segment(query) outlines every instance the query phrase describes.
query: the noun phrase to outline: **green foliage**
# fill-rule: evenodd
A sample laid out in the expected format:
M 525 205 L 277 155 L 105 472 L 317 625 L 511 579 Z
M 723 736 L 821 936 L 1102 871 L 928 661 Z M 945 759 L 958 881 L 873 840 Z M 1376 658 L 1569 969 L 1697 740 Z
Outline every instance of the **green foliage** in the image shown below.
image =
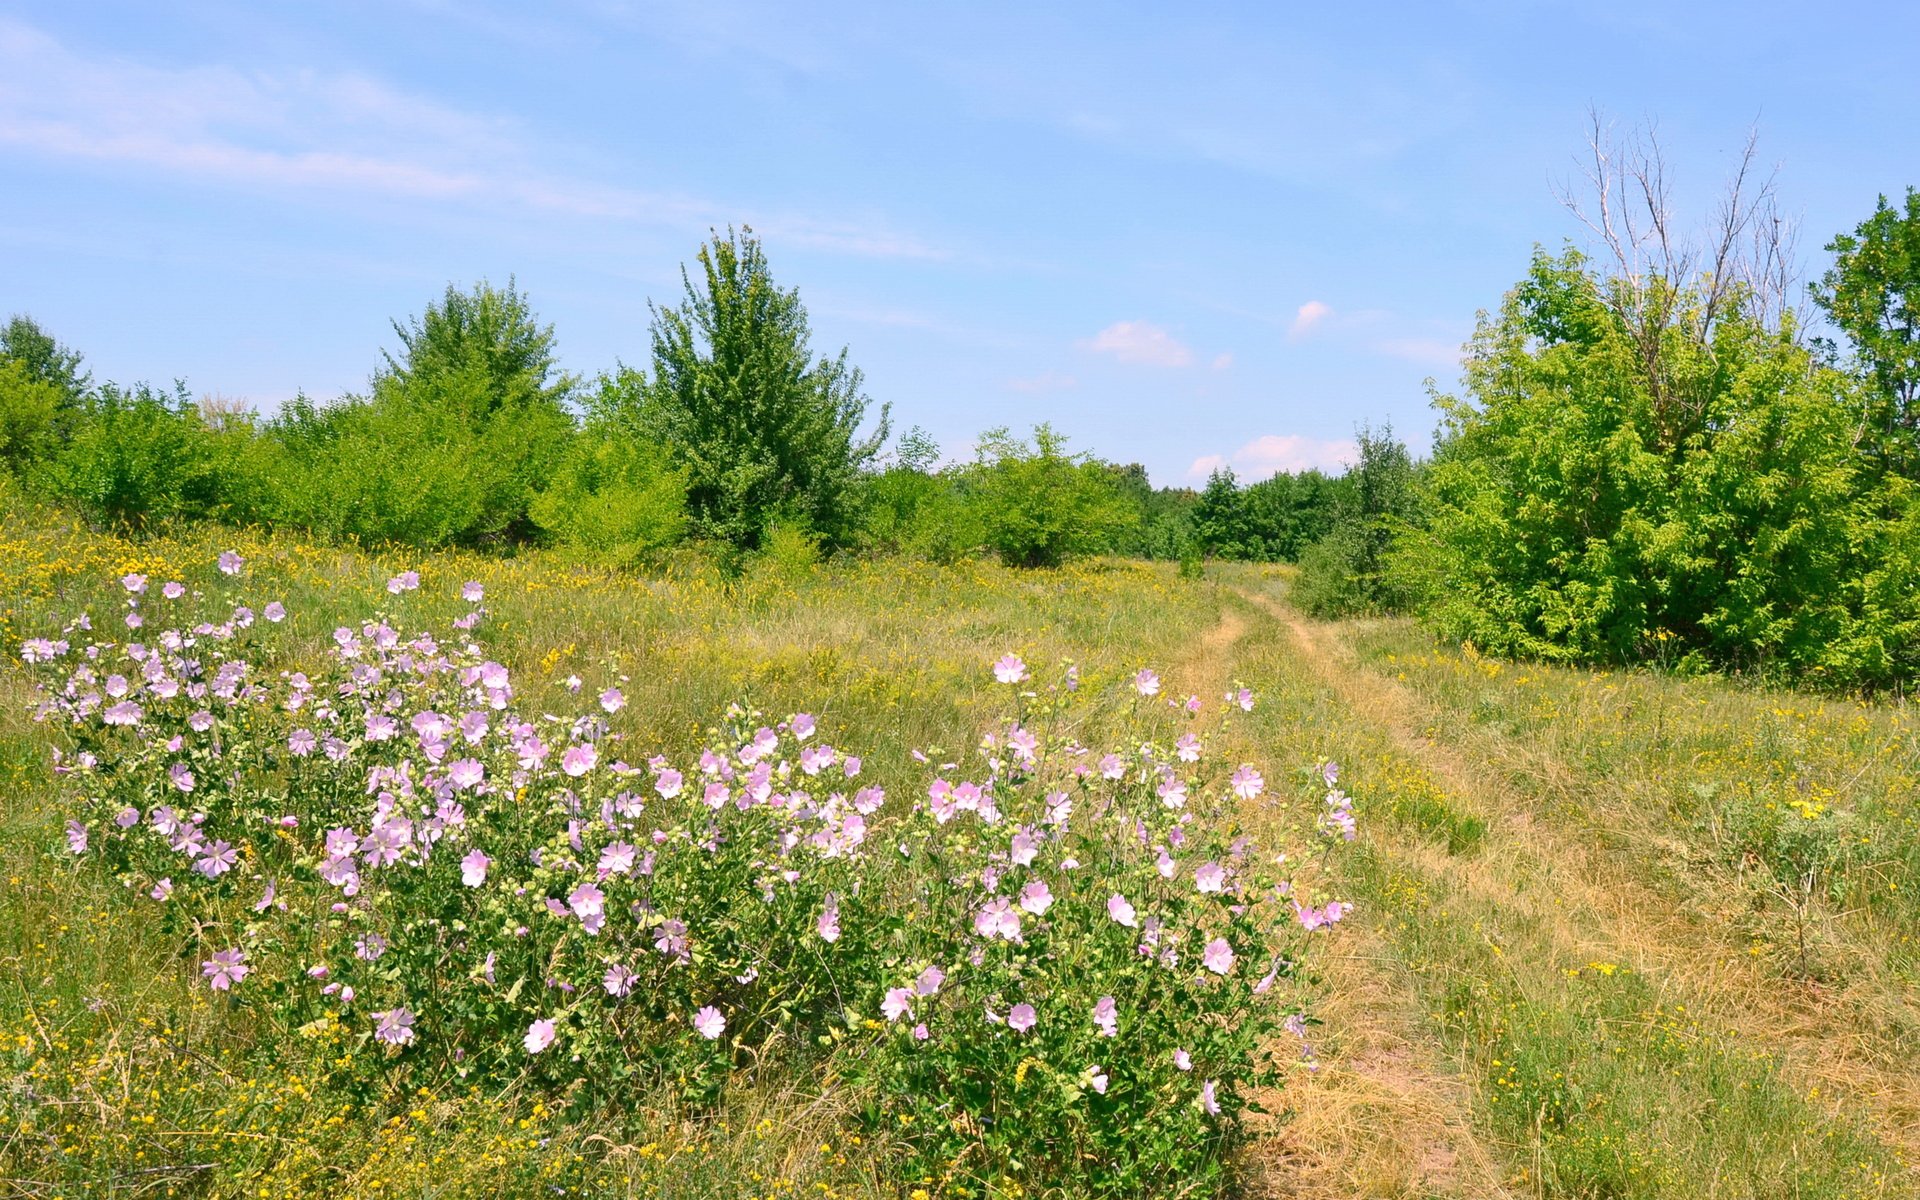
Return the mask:
M 1192 511 L 1198 496 L 1189 488 L 1153 488 L 1143 464 L 1109 465 L 1114 482 L 1124 500 L 1136 510 L 1138 520 L 1117 535 L 1112 550 L 1117 553 L 1151 559 L 1175 561 L 1192 556 L 1197 552 L 1192 533 Z
M 1848 685 L 1883 681 L 1911 652 L 1912 604 L 1882 574 L 1912 521 L 1907 488 L 1872 480 L 1853 441 L 1866 405 L 1855 382 L 1816 361 L 1795 339 L 1791 321 L 1771 329 L 1738 296 L 1709 323 L 1694 291 L 1671 297 L 1672 318 L 1650 343 L 1622 316 L 1621 284 L 1596 277 L 1578 254 L 1537 255 L 1529 276 L 1477 333 L 1466 366 L 1467 399 L 1439 398 L 1446 423 L 1432 470 L 1432 524 L 1412 559 L 1423 562 L 1430 614 L 1443 632 L 1498 652 L 1587 661 L 1631 661 L 1664 642 L 1715 666 L 1818 673 Z
M 923 527 L 935 519 L 934 507 L 950 503 L 951 480 L 931 471 L 939 456 L 939 447 L 918 425 L 905 434 L 894 453 L 892 464 L 878 472 L 865 476 L 862 503 L 866 543 L 882 551 L 900 551 L 919 547 Z
M 1244 559 L 1259 556 L 1248 552 L 1251 539 L 1243 494 L 1231 469 L 1222 467 L 1212 472 L 1192 511 L 1192 535 L 1199 547 L 1219 558 Z
M 1003 427 L 987 431 L 980 437 L 977 460 L 965 477 L 967 502 L 975 515 L 984 544 L 1009 565 L 1028 567 L 1056 566 L 1074 557 L 1104 552 L 1139 520 L 1137 510 L 1121 494 L 1108 467 L 1084 454 L 1068 454 L 1065 437 L 1044 423 L 1035 427 L 1031 444 L 1013 436 Z
M 1331 479 L 1316 469 L 1296 474 L 1281 472 L 1242 489 L 1229 468 L 1216 469 L 1194 507 L 1192 517 L 1193 536 L 1200 549 L 1213 557 L 1246 561 L 1299 561 L 1306 549 L 1331 531 L 1337 506 L 1347 481 Z
M 74 429 L 33 472 L 32 481 L 53 498 L 71 504 L 96 526 L 135 527 L 171 519 L 216 516 L 224 513 L 220 444 L 202 421 L 183 384 L 169 394 L 142 384 L 127 390 L 108 383 L 84 397 L 76 407 Z
M 82 354 L 59 344 L 34 321 L 24 314 L 15 314 L 0 331 L 0 359 L 18 364 L 29 380 L 57 388 L 63 408 L 75 405 L 91 389 L 90 375 L 81 370 Z
M 46 457 L 56 443 L 56 423 L 65 397 L 56 385 L 35 378 L 23 362 L 0 357 L 0 466 L 17 474 Z
M 644 379 L 625 369 L 614 378 L 649 430 L 673 448 L 688 471 L 688 504 L 695 532 L 745 548 L 757 547 L 775 521 L 799 522 L 833 546 L 846 543 L 856 531 L 860 471 L 874 460 L 888 432 L 887 408 L 883 405 L 873 434 L 859 435 L 869 402 L 861 391 L 862 377 L 844 348 L 836 358 L 812 358 L 807 315 L 796 290 L 781 290 L 773 281 L 763 249 L 749 228 L 715 237 L 699 250 L 700 284 L 683 268 L 684 300 L 678 308 L 652 308 L 652 373 Z
M 598 560 L 622 567 L 639 566 L 682 538 L 686 529 L 685 472 L 667 465 L 664 455 L 634 438 L 592 426 L 577 437 L 547 489 L 533 499 L 531 516 L 536 525 L 554 535 L 560 544 L 578 549 Z
M 1920 449 L 1913 442 L 1920 429 L 1920 190 L 1908 188 L 1902 211 L 1880 196 L 1874 213 L 1851 234 L 1838 235 L 1825 248 L 1836 255 L 1834 263 L 1811 292 L 1815 300 L 1853 343 L 1861 372 L 1869 383 L 1875 403 L 1868 426 L 1885 441 L 1888 457 L 1910 475 L 1920 463 Z
M 1408 603 L 1406 590 L 1395 569 L 1393 549 L 1419 512 L 1415 467 L 1406 446 L 1394 438 L 1390 425 L 1377 432 L 1365 427 L 1357 434 L 1358 460 L 1335 491 L 1330 530 L 1304 552 L 1294 597 L 1308 612 L 1322 616 L 1401 610 Z
M 503 292 L 482 282 L 467 294 L 453 289 L 409 326 L 394 325 L 404 349 L 373 382 L 372 393 L 320 408 L 302 398 L 290 403 L 267 430 L 275 445 L 272 486 L 258 499 L 258 518 L 340 536 L 424 546 L 479 543 L 527 534 L 534 495 L 559 469 L 573 435 L 574 421 L 564 406 L 574 382 L 554 369 L 551 328 L 537 325 L 526 302 L 510 284 Z

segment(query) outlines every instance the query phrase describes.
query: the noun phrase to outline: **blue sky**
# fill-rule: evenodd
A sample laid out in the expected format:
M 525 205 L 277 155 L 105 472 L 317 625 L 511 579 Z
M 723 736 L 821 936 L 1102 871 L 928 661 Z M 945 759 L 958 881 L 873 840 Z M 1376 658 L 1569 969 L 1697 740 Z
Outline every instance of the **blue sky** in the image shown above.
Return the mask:
M 1434 425 L 1422 381 L 1452 382 L 1458 345 L 1522 272 L 1532 245 L 1582 237 L 1554 190 L 1578 170 L 1590 104 L 1626 123 L 1655 118 L 1678 175 L 1681 210 L 1704 214 L 1752 124 L 1816 273 L 1825 241 L 1919 178 L 1920 5 L 1721 3 L 1027 4 L 461 3 L 432 1 L 249 3 L 0 3 L 0 312 L 29 311 L 108 379 L 172 379 L 270 409 L 300 389 L 322 398 L 361 388 L 393 337 L 387 321 L 416 312 L 448 284 L 514 276 L 557 332 L 563 364 L 583 374 L 646 358 L 647 302 L 676 299 L 679 270 L 710 227 L 750 222 L 764 237 L 777 278 L 801 289 L 821 351 L 849 345 L 874 397 L 960 455 L 983 427 L 1048 420 L 1103 457 L 1146 463 L 1159 484 L 1189 483 L 1223 460 L 1247 477 L 1340 459 L 1357 423 L 1386 420 L 1422 447 Z

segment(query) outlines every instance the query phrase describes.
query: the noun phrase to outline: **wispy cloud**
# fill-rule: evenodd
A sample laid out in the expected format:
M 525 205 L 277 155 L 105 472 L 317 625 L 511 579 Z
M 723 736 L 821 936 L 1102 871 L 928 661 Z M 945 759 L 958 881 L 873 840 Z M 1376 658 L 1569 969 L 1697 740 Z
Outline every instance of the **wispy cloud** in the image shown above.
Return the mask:
M 1292 322 L 1288 329 L 1288 339 L 1294 341 L 1300 340 L 1309 336 L 1324 324 L 1333 311 L 1330 305 L 1315 298 L 1300 305 Z
M 1108 326 L 1092 337 L 1079 343 L 1083 348 L 1098 353 L 1110 355 L 1122 363 L 1150 365 L 1164 367 L 1186 367 L 1194 361 L 1193 350 L 1176 339 L 1165 329 L 1145 321 L 1121 321 Z
M 1351 439 L 1323 440 L 1295 434 L 1271 435 L 1256 438 L 1229 454 L 1213 454 L 1197 458 L 1188 469 L 1189 479 L 1203 480 L 1217 470 L 1230 467 L 1242 483 L 1259 481 L 1281 471 L 1296 472 L 1311 469 L 1336 472 L 1345 469 L 1357 456 L 1357 447 Z
M 550 173 L 538 162 L 536 135 L 518 121 L 464 111 L 355 73 L 247 71 L 225 66 L 155 66 L 118 58 L 87 57 L 27 25 L 0 19 L 0 144 L 28 153 L 162 174 L 202 184 L 463 205 L 513 215 L 535 214 L 690 230 L 744 221 L 778 240 L 859 257 L 929 259 L 945 255 L 922 239 L 877 224 L 788 213 L 755 213 L 705 199 Z

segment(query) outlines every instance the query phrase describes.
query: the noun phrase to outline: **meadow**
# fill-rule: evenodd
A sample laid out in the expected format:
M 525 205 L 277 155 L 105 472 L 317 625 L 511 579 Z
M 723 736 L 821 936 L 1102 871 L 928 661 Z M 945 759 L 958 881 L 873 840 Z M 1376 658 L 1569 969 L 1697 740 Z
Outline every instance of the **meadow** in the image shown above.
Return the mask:
M 0 631 L 11 653 L 0 720 L 0 1050 L 6 1064 L 0 1179 L 13 1195 L 292 1196 L 323 1186 L 343 1195 L 901 1196 L 1130 1194 L 1801 1197 L 1912 1195 L 1920 1112 L 1913 1001 L 1914 736 L 1906 707 L 1762 691 L 1720 680 L 1506 663 L 1445 646 L 1400 619 L 1316 622 L 1288 605 L 1291 568 L 1219 563 L 1188 579 L 1169 565 L 1100 559 L 1041 573 L 978 563 L 767 564 L 730 579 L 691 560 L 652 580 L 571 563 L 549 552 L 373 554 L 209 526 L 130 542 L 21 505 L 0 524 Z M 522 1012 L 440 998 L 396 1041 L 335 993 L 317 1007 L 270 957 L 329 919 L 299 897 L 331 894 L 285 867 L 281 932 L 251 943 L 254 976 L 211 987 L 206 951 L 260 892 L 207 893 L 193 923 L 129 886 L 134 868 L 72 853 L 75 791 L 48 768 L 58 725 L 33 721 L 33 679 L 17 649 L 89 610 L 100 625 L 129 609 L 128 575 L 213 590 L 230 581 L 285 605 L 272 655 L 294 664 L 322 661 L 338 628 L 399 607 L 421 625 L 448 625 L 474 610 L 462 588 L 481 586 L 486 648 L 515 678 L 515 703 L 562 714 L 615 686 L 608 735 L 690 761 L 730 704 L 811 716 L 825 742 L 861 756 L 860 777 L 915 810 L 931 764 L 965 760 L 1023 690 L 1029 727 L 1076 681 L 1070 740 L 1088 746 L 1184 731 L 1205 737 L 1209 762 L 1258 764 L 1267 786 L 1208 810 L 1197 793 L 1183 837 L 1295 849 L 1294 899 L 1354 906 L 1336 926 L 1300 940 L 1270 1020 L 1181 1009 L 1213 973 L 1128 977 L 1143 1011 L 1248 1066 L 1224 1117 L 1184 1092 L 1156 1108 L 1144 1098 L 1187 1081 L 1132 1036 L 1107 1042 L 1098 1010 L 1079 1041 L 1015 1043 L 1008 1026 L 974 1020 L 943 1057 L 918 1058 L 876 991 L 844 1027 L 807 1006 L 818 895 L 753 938 L 812 950 L 783 960 L 785 1017 L 704 1040 L 671 1013 L 602 1045 L 561 1021 L 571 1066 L 520 1048 Z M 939 878 L 891 872 L 827 895 L 847 981 L 882 941 L 931 936 L 946 903 L 977 923 L 976 899 L 944 900 Z M 1106 887 L 1069 889 L 1061 874 L 1048 920 L 1074 936 L 1032 961 L 986 959 L 970 976 L 1067 992 L 1132 969 L 1072 951 L 1105 929 Z M 1328 763 L 1358 820 L 1354 841 L 1325 836 Z M 456 1013 L 475 1030 L 504 1029 L 505 1053 L 474 1036 L 449 1058 L 440 1025 Z M 1301 930 L 1233 928 L 1242 961 Z M 1127 1144 L 1182 1164 L 1180 1185 L 1142 1173 Z M 646 982 L 658 1002 L 708 964 L 690 959 Z M 562 916 L 550 962 L 599 945 Z M 1082 852 L 1104 880 L 1131 870 L 1120 849 Z M 1088 1046 L 1112 1050 L 1082 1078 L 1056 1064 Z M 388 932 L 417 975 L 439 951 Z M 213 566 L 224 551 L 246 561 L 236 582 Z M 975 924 L 970 945 L 1011 950 Z M 416 986 L 369 974 L 363 988 Z M 1011 812 L 1018 773 L 1000 783 Z

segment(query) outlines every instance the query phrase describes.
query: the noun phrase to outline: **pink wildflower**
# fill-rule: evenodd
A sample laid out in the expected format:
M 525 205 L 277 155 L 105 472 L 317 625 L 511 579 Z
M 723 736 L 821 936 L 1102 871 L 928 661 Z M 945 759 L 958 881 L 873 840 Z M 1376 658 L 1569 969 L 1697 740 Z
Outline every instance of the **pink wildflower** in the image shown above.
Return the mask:
M 528 1054 L 537 1054 L 551 1046 L 556 1037 L 556 1023 L 551 1019 L 537 1019 L 531 1023 L 523 1039 L 523 1044 Z

